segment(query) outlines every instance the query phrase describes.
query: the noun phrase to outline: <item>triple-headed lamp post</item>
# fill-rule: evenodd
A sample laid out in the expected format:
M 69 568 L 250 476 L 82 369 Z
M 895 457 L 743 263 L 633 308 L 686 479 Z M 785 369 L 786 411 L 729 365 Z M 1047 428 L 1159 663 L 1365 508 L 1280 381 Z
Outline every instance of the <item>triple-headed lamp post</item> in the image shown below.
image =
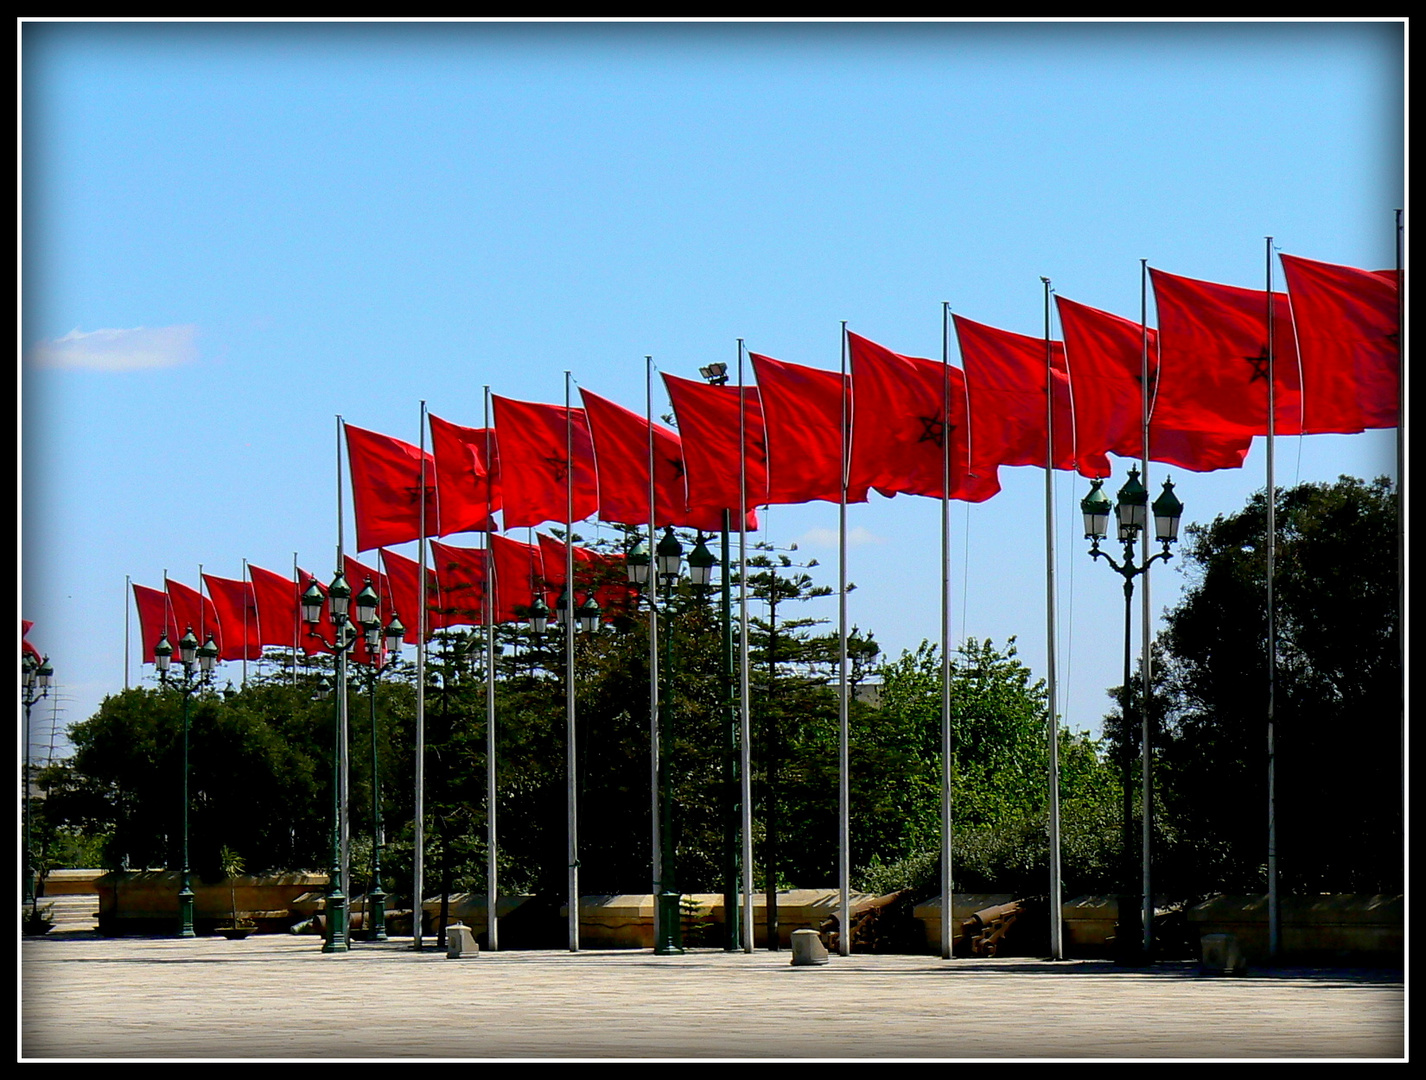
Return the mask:
M 191 888 L 191 875 L 189 853 L 189 760 L 190 698 L 193 692 L 207 682 L 219 652 L 211 632 L 201 647 L 190 625 L 180 639 L 179 650 L 183 674 L 182 680 L 176 687 L 182 695 L 182 838 L 180 890 L 178 896 L 180 920 L 179 937 L 194 938 L 194 894 Z M 167 686 L 173 651 L 165 631 L 154 648 L 155 660 L 162 685 Z
M 368 941 L 387 941 L 385 922 L 386 895 L 382 887 L 381 854 L 384 843 L 384 823 L 381 816 L 376 697 L 380 675 L 399 660 L 400 650 L 406 629 L 394 612 L 384 629 L 381 624 L 377 612 L 379 598 L 369 577 L 355 601 L 370 660 L 368 671 L 368 691 L 371 727 L 372 797 L 372 857 L 371 880 L 367 891 L 365 936 Z
M 325 596 L 315 579 L 301 598 L 303 619 L 308 624 L 308 636 L 319 640 L 336 657 L 333 771 L 333 816 L 332 861 L 326 905 L 326 934 L 322 951 L 328 953 L 347 952 L 350 946 L 348 896 L 345 888 L 346 818 L 346 771 L 347 757 L 346 734 L 346 654 L 361 638 L 351 619 L 352 594 L 344 576 L 338 569 Z M 357 596 L 355 621 L 364 627 L 375 621 L 377 604 L 375 591 L 367 589 Z M 318 630 L 324 602 L 328 602 L 336 640 L 329 643 Z
M 1086 539 L 1093 541 L 1089 554 L 1095 559 L 1103 558 L 1124 579 L 1125 613 L 1121 710 L 1123 730 L 1122 776 L 1124 817 L 1122 894 L 1119 898 L 1119 928 L 1115 939 L 1120 963 L 1143 962 L 1143 927 L 1140 923 L 1140 898 L 1134 897 L 1132 757 L 1132 738 L 1130 733 L 1131 693 L 1130 624 L 1134 577 L 1146 573 L 1153 562 L 1171 558 L 1170 545 L 1176 542 L 1184 505 L 1174 495 L 1172 482 L 1166 479 L 1161 493 L 1152 506 L 1155 534 L 1163 550 L 1145 558 L 1141 566 L 1134 563 L 1134 545 L 1148 528 L 1148 493 L 1140 481 L 1138 468 L 1131 468 L 1127 481 L 1120 490 L 1114 506 L 1102 489 L 1102 479 L 1093 479 L 1091 490 L 1081 503 Z M 1141 767 L 1146 816 L 1143 876 L 1147 893 L 1148 869 L 1147 824 L 1150 765 L 1150 749 L 1147 731 L 1147 691 L 1143 702 L 1142 763 Z M 1124 545 L 1123 564 L 1099 549 L 1100 541 L 1107 537 L 1111 510 L 1117 519 L 1117 537 Z M 1142 898 L 1145 911 L 1152 913 L 1151 898 Z

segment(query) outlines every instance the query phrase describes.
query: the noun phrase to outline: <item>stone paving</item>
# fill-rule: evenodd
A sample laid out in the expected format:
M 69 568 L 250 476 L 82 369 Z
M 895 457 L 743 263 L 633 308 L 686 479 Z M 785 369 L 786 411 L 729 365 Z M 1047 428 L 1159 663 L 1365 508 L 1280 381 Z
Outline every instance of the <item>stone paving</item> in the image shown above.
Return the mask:
M 942 960 L 931 956 L 834 955 L 825 966 L 793 968 L 789 952 L 744 954 L 705 950 L 661 958 L 647 951 L 503 952 L 449 960 L 430 938 L 418 953 L 409 938 L 354 946 L 347 954 L 323 954 L 319 937 L 277 934 L 247 940 L 113 938 L 59 930 L 22 942 L 20 1059 L 853 1059 L 1144 1059 L 1405 1060 L 1407 1053 L 1403 972 L 1277 968 L 1234 977 L 1204 975 L 1187 962 L 1131 971 L 1100 961 Z

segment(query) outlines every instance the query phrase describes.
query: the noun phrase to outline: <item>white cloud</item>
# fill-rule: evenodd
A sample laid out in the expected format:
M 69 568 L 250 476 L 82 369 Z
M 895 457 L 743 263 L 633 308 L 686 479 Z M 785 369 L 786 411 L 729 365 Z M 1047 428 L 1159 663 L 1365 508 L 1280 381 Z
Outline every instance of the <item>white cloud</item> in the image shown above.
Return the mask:
M 188 324 L 159 328 L 106 329 L 84 332 L 77 328 L 60 338 L 38 342 L 29 352 L 30 362 L 40 367 L 80 369 L 115 372 L 177 366 L 197 359 L 197 326 Z
M 796 543 L 801 546 L 835 549 L 839 547 L 839 538 L 837 529 L 818 527 L 810 530 L 796 539 Z M 856 547 L 887 542 L 884 537 L 879 536 L 862 526 L 857 526 L 847 530 L 847 547 Z

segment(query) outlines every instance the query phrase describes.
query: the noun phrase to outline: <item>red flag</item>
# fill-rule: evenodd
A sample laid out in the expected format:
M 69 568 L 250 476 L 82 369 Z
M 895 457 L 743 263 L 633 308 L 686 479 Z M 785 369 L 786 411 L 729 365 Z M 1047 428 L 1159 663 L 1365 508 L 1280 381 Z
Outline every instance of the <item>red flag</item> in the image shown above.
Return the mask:
M 300 644 L 306 629 L 300 625 L 299 595 L 301 591 L 293 580 L 286 576 L 249 564 L 248 568 L 258 614 L 259 640 L 261 644 L 284 646 L 290 648 Z
M 418 448 L 400 440 L 345 424 L 346 431 L 358 550 L 363 551 L 420 538 L 422 529 L 422 454 Z M 436 475 L 434 457 L 426 452 L 424 476 L 424 527 L 426 536 L 441 535 L 436 492 Z
M 624 556 L 605 554 L 574 545 L 576 606 L 583 602 L 579 594 L 586 594 L 593 586 L 595 599 L 600 608 L 603 621 L 608 621 L 617 615 L 627 613 L 633 605 Z M 557 594 L 566 583 L 567 544 L 553 537 L 539 533 L 538 539 L 543 561 L 545 583 Z
M 1154 405 L 1154 414 L 1176 430 L 1243 435 L 1267 434 L 1267 292 L 1177 277 L 1151 268 L 1158 322 L 1160 366 Z M 1302 434 L 1298 356 L 1287 294 L 1273 293 L 1273 351 L 1276 434 Z
M 1308 432 L 1351 432 L 1397 426 L 1399 419 L 1400 369 L 1400 315 L 1396 271 L 1368 271 L 1281 254 L 1302 366 L 1305 427 Z
M 500 508 L 499 467 L 493 429 L 462 427 L 428 413 L 435 466 L 441 535 L 470 531 L 487 531 L 495 526 L 491 513 Z M 487 445 L 494 468 L 487 467 Z
M 504 623 L 523 621 L 536 593 L 542 590 L 552 618 L 556 596 L 544 587 L 545 576 L 541 547 L 536 544 L 523 543 L 493 532 L 490 536 L 496 595 L 495 621 Z
M 163 591 L 147 587 L 134 583 L 132 587 L 140 625 L 142 663 L 154 663 L 154 647 L 166 633 L 176 655 L 182 631 L 178 629 L 167 594 Z
M 848 331 L 853 389 L 853 418 L 850 474 L 852 487 L 873 487 L 887 497 L 900 492 L 939 498 L 943 495 L 945 474 L 945 438 L 951 438 L 951 497 L 973 502 L 985 501 L 1000 489 L 993 469 L 982 477 L 969 474 L 964 374 L 959 369 L 926 359 L 903 356 Z
M 224 578 L 204 573 L 203 577 L 222 632 L 219 659 L 225 661 L 261 658 L 261 646 L 256 601 L 252 585 L 244 581 Z
M 743 501 L 740 496 L 741 472 L 739 387 L 707 384 L 667 374 L 663 379 L 679 425 L 686 474 L 685 479 L 689 507 L 719 510 L 719 530 L 721 526 L 721 511 L 730 509 L 733 522 Z M 757 529 L 757 521 L 752 508 L 767 503 L 766 443 L 761 402 L 757 387 L 743 387 L 742 421 L 747 443 L 746 479 L 747 485 L 748 529 Z
M 954 320 L 966 377 L 969 402 L 971 459 L 975 472 L 983 475 L 998 466 L 1044 466 L 1046 458 L 1046 339 L 997 329 L 954 315 Z M 1102 454 L 1075 449 L 1072 405 L 1063 342 L 1050 341 L 1050 368 L 1053 376 L 1054 436 L 1053 466 L 1057 469 L 1077 469 L 1083 476 L 1109 476 L 1109 462 Z
M 1144 337 L 1142 324 L 1056 296 L 1073 391 L 1076 445 L 1081 452 L 1112 453 L 1128 458 L 1143 457 L 1141 385 Z M 1155 410 L 1150 412 L 1149 459 L 1196 471 L 1241 467 L 1251 444 L 1251 436 L 1174 430 Z M 1158 331 L 1147 330 L 1151 394 L 1158 371 Z
M 22 619 L 22 655 L 28 655 L 37 661 L 42 662 L 43 658 L 38 649 L 31 643 L 27 639 L 28 630 L 32 627 L 33 621 Z
M 487 582 L 487 555 L 485 550 L 451 546 L 432 540 L 432 556 L 440 594 L 443 626 L 470 625 L 482 625 L 484 621 L 484 610 Z
M 503 525 L 509 529 L 565 520 L 570 512 L 575 522 L 592 516 L 598 509 L 598 484 L 593 447 L 584 410 L 560 406 L 524 402 L 492 395 L 502 472 Z M 569 467 L 571 438 L 573 450 L 573 477 Z M 572 483 L 572 512 L 567 504 Z
M 211 634 L 222 656 L 223 646 L 221 629 L 214 604 L 199 591 L 170 579 L 166 584 L 176 624 L 186 629 L 191 628 L 201 646 Z M 171 639 L 171 644 L 178 650 L 178 640 Z
M 381 555 L 393 604 L 393 612 L 398 615 L 406 629 L 405 642 L 415 643 L 419 641 L 419 578 L 417 561 L 383 548 Z M 425 574 L 427 609 L 426 621 L 427 641 L 431 636 L 430 631 L 446 625 L 441 609 L 439 583 L 436 573 L 427 566 Z
M 840 502 L 842 494 L 842 423 L 843 395 L 850 395 L 850 381 L 840 374 L 779 361 L 750 352 L 763 406 L 768 451 L 769 503 L 799 503 L 816 500 Z M 846 491 L 847 502 L 866 502 L 867 489 L 863 486 Z

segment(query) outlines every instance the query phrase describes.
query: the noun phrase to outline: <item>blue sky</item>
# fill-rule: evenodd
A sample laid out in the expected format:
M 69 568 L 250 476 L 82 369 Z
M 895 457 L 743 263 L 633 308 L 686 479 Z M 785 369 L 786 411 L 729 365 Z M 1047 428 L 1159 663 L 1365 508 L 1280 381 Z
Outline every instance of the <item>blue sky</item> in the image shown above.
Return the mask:
M 840 323 L 899 352 L 940 358 L 942 301 L 967 318 L 1026 334 L 1043 332 L 1043 275 L 1063 296 L 1138 319 L 1141 258 L 1169 272 L 1253 288 L 1263 285 L 1266 235 L 1285 253 L 1372 269 L 1395 265 L 1395 210 L 1404 205 L 1404 27 L 1400 22 L 1304 23 L 221 24 L 21 23 L 22 616 L 56 667 L 60 723 L 84 719 L 125 679 L 125 583 L 241 576 L 242 562 L 331 573 L 336 541 L 336 418 L 417 443 L 420 402 L 455 423 L 480 424 L 484 385 L 507 397 L 562 403 L 566 370 L 579 385 L 642 412 L 646 353 L 662 371 L 692 377 L 709 361 L 735 362 L 737 343 L 789 362 L 837 368 Z M 1002 469 L 1003 492 L 983 505 L 953 507 L 955 634 L 1017 640 L 1022 659 L 1045 675 L 1044 479 L 1038 468 Z M 875 497 L 850 509 L 850 617 L 895 654 L 939 633 L 939 502 Z M 1061 709 L 1070 727 L 1096 729 L 1120 672 L 1121 582 L 1086 558 L 1076 509 L 1087 482 L 1057 478 Z M 1395 432 L 1278 440 L 1278 483 L 1395 474 Z M 1261 438 L 1240 472 L 1172 475 L 1191 522 L 1234 511 L 1265 481 Z M 767 537 L 818 559 L 823 582 L 836 585 L 835 505 L 770 509 Z M 1174 564 L 1154 574 L 1154 609 L 1172 605 L 1186 581 Z M 129 680 L 147 678 L 133 645 Z

